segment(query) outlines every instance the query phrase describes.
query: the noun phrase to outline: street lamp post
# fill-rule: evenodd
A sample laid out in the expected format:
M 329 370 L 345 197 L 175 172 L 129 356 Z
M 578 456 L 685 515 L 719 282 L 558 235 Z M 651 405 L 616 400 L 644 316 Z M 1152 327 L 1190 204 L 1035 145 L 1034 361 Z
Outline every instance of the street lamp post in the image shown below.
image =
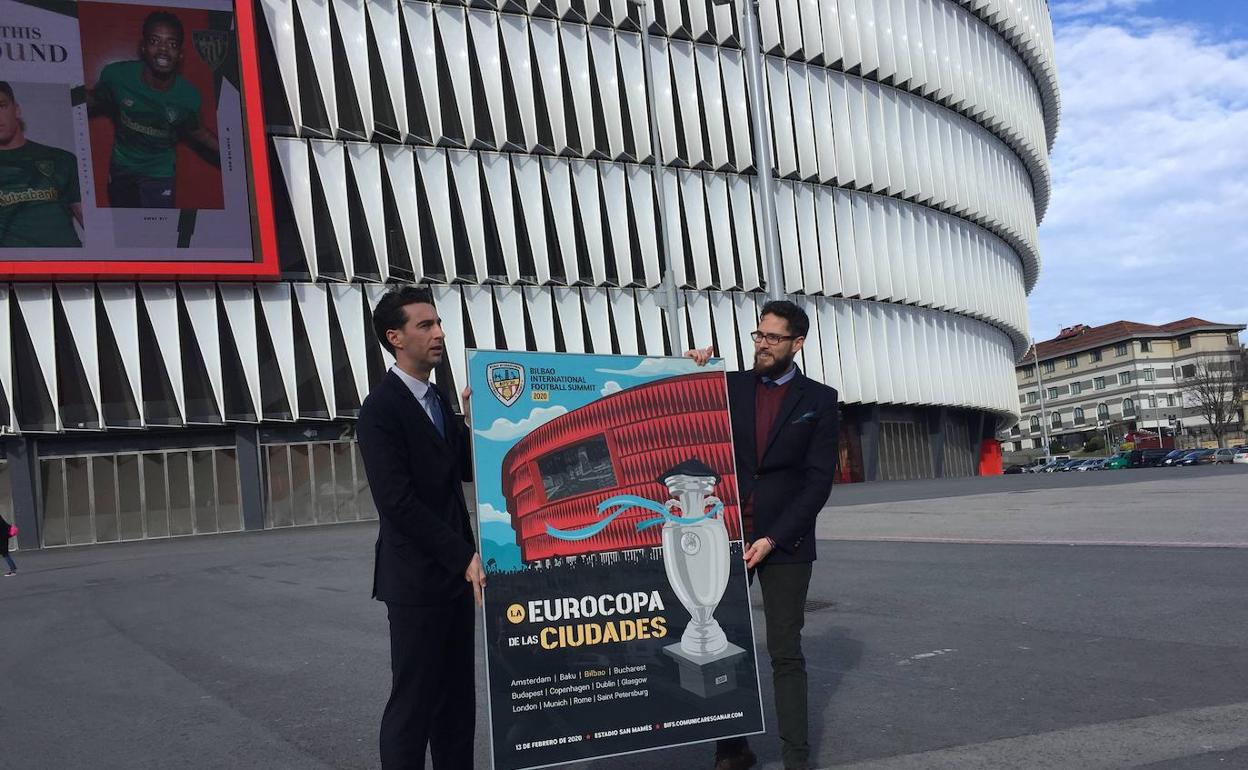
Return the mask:
M 746 67 L 747 90 L 752 118 L 753 161 L 758 182 L 758 194 L 763 230 L 762 242 L 768 299 L 783 299 L 785 292 L 778 237 L 773 171 L 774 164 L 770 139 L 768 134 L 769 112 L 763 81 L 763 63 L 756 5 L 756 0 L 741 0 L 742 37 Z M 733 0 L 712 0 L 717 5 L 732 4 Z
M 1035 343 L 1034 338 L 1031 339 L 1032 344 L 1033 360 L 1036 369 L 1041 417 L 1041 423 L 1045 457 L 1046 461 L 1050 460 L 1051 455 L 1049 433 L 1049 427 L 1045 402 L 1044 382 L 1038 357 L 1038 350 Z
M 646 0 L 628 0 L 640 9 L 640 28 L 645 92 L 647 99 L 652 165 L 659 209 L 658 244 L 664 261 L 665 269 L 661 277 L 660 290 L 668 320 L 668 344 L 673 355 L 681 355 L 679 327 L 683 322 L 678 289 L 675 282 L 671 251 L 668 242 L 667 218 L 668 214 L 666 198 L 657 111 L 649 41 L 650 5 Z

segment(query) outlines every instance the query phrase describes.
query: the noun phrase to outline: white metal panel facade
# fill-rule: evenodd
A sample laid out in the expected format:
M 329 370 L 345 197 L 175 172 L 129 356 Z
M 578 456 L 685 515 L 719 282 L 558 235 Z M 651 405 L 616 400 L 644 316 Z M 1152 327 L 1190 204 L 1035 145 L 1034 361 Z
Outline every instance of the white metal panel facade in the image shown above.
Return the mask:
M 266 84 L 284 282 L 266 285 L 82 284 L 0 286 L 6 349 L 0 352 L 0 423 L 17 432 L 175 424 L 350 418 L 388 357 L 372 337 L 369 313 L 387 282 L 433 283 L 454 351 L 468 344 L 576 351 L 665 353 L 660 283 L 670 269 L 681 297 L 680 340 L 718 345 L 733 368 L 749 365 L 749 337 L 766 290 L 750 120 L 764 120 L 774 153 L 784 292 L 806 308 L 814 325 L 802 358 L 807 372 L 838 387 L 846 403 L 969 406 L 1007 419 L 1018 414 L 1012 366 L 1029 339 L 1025 299 L 1041 267 L 1036 233 L 1051 191 L 1048 157 L 1059 119 L 1051 26 L 1045 0 L 765 0 L 760 6 L 768 116 L 749 116 L 738 15 L 727 6 L 664 2 L 642 52 L 638 8 L 620 0 L 521 4 L 492 0 L 464 4 L 370 0 L 262 0 L 261 28 L 278 82 Z M 641 56 L 654 63 L 656 111 L 648 107 Z M 102 401 L 101 390 L 125 395 L 120 407 Z M 462 363 L 452 356 L 451 377 L 462 383 Z M 657 121 L 660 148 L 651 148 L 651 120 Z M 58 381 L 88 384 L 62 393 Z

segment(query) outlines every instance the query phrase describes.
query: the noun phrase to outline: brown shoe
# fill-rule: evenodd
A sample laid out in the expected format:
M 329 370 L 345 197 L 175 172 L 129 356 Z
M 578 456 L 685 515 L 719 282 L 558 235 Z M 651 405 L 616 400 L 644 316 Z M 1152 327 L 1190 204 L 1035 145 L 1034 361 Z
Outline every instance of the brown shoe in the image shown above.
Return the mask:
M 729 755 L 717 755 L 715 759 L 714 770 L 748 770 L 754 766 L 757 762 L 756 756 L 752 751 L 747 748 L 743 752 Z

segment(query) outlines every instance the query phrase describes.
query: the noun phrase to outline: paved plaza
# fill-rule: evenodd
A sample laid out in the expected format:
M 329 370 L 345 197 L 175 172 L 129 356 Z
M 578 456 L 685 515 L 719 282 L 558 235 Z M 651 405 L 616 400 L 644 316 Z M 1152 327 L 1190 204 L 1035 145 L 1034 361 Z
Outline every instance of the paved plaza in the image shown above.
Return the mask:
M 806 635 L 818 766 L 887 770 L 942 768 L 1248 768 L 1248 468 L 1234 467 L 877 484 L 838 488 L 819 525 L 820 547 Z M 376 728 L 388 688 L 387 633 L 383 606 L 368 599 L 375 524 L 353 525 L 18 553 L 20 576 L 0 581 L 0 720 L 5 738 L 0 768 L 363 768 L 376 766 Z M 710 767 L 710 748 L 693 746 L 592 763 L 603 770 L 667 770 Z M 780 768 L 773 725 L 755 744 L 765 769 Z M 483 713 L 479 720 L 478 768 L 489 768 Z

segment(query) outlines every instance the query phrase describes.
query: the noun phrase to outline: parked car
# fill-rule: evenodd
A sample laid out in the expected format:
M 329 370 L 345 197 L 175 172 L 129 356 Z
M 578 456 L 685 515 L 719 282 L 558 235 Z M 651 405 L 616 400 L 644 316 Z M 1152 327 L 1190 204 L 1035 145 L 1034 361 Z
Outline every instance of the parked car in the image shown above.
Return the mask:
M 1212 461 L 1214 465 L 1229 464 L 1233 462 L 1236 450 L 1228 448 L 1223 448 L 1215 450 Z
M 1121 469 L 1129 467 L 1130 461 L 1130 452 L 1119 452 L 1105 460 L 1103 467 L 1107 470 L 1112 470 Z
M 1159 461 L 1158 465 L 1162 467 L 1176 467 L 1182 458 L 1193 450 L 1188 449 L 1177 449 L 1170 452 Z
M 1015 464 L 1006 467 L 1003 472 L 1006 475 L 1022 474 L 1027 473 L 1027 467 L 1022 465 Z
M 1169 450 L 1161 449 L 1138 449 L 1130 451 L 1130 456 L 1129 467 L 1134 468 L 1155 466 L 1158 460 L 1164 458 L 1169 454 Z
M 1178 464 L 1184 466 L 1191 466 L 1208 464 L 1212 464 L 1215 450 L 1211 449 L 1200 449 L 1190 452 L 1181 459 Z
M 1233 461 L 1234 464 L 1248 464 L 1248 448 L 1236 449 Z
M 1104 462 L 1106 458 L 1090 458 L 1084 460 L 1077 465 L 1072 470 L 1080 472 L 1084 472 L 1092 470 L 1099 470 Z

